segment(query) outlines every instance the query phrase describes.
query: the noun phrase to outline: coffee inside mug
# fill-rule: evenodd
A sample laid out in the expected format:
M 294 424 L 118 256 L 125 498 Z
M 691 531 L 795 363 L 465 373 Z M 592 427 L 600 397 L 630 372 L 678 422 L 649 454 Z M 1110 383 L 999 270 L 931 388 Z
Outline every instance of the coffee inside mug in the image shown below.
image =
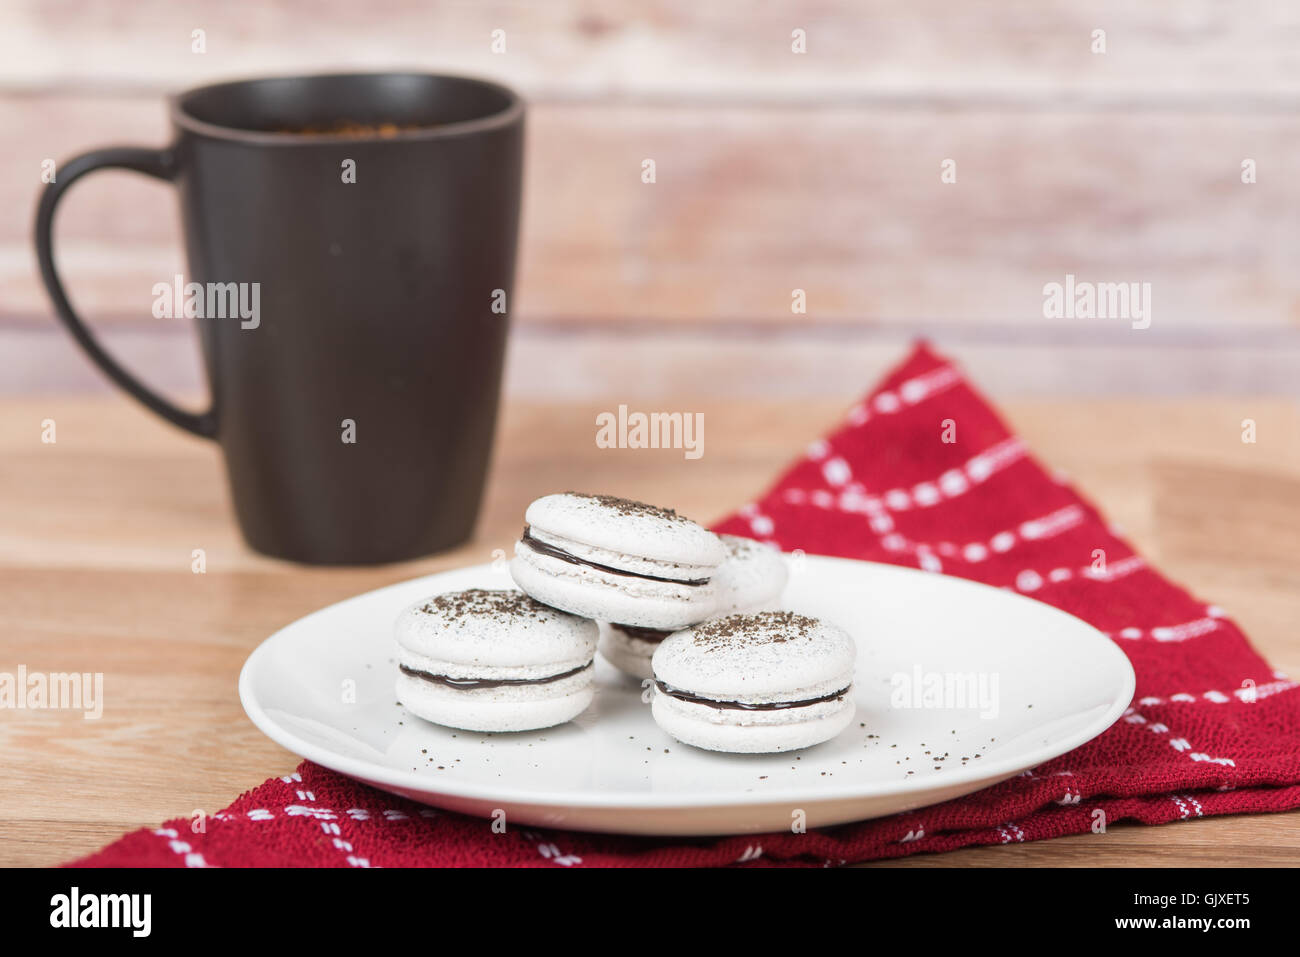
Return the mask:
M 451 133 L 476 127 L 482 121 L 503 118 L 519 105 L 512 92 L 488 82 L 465 78 L 411 74 L 388 74 L 367 76 L 345 75 L 271 78 L 214 85 L 183 95 L 178 102 L 178 122 L 262 134 L 356 138 L 387 138 L 410 134 Z

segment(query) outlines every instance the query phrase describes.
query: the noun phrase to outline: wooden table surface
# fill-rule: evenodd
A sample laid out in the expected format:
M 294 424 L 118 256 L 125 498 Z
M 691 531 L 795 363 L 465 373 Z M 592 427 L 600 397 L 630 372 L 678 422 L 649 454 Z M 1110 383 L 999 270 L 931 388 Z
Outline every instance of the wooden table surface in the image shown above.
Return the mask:
M 600 450 L 594 446 L 594 415 L 611 403 L 507 406 L 479 532 L 471 543 L 434 559 L 377 568 L 309 569 L 251 554 L 236 532 L 216 448 L 167 428 L 123 398 L 82 396 L 25 398 L 0 401 L 0 670 L 105 672 L 105 712 L 98 722 L 60 711 L 0 711 L 0 865 L 51 865 L 88 853 L 133 828 L 224 807 L 241 792 L 293 768 L 299 759 L 266 739 L 245 718 L 236 695 L 237 674 L 247 654 L 273 630 L 321 606 L 374 587 L 440 569 L 487 560 L 514 541 L 526 502 L 544 492 L 576 486 L 667 503 L 709 521 L 755 496 L 794 453 L 836 421 L 845 406 L 824 402 L 676 401 L 662 407 L 702 410 L 708 426 L 705 456 L 686 462 L 680 452 Z M 1300 674 L 1297 596 L 1300 592 L 1300 406 L 1283 400 L 1219 399 L 1004 402 L 1008 416 L 1044 460 L 1067 471 L 1163 572 L 1228 610 L 1277 669 Z M 909 858 L 892 866 L 981 865 L 1272 865 L 1300 863 L 1300 813 L 1197 820 L 1158 827 L 1114 826 L 1108 834 Z M 195 548 L 207 551 L 206 575 L 190 571 Z M 1255 419 L 1258 442 L 1241 442 L 1241 422 Z M 41 443 L 42 422 L 55 421 L 57 442 Z

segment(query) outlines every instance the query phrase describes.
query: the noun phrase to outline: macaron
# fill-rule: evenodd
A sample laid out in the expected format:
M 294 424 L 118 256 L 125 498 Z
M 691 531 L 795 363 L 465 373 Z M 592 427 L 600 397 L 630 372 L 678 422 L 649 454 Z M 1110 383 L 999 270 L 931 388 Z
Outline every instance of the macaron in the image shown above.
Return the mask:
M 653 678 L 651 660 L 660 643 L 675 631 L 673 630 L 652 629 L 623 624 L 600 622 L 599 650 L 602 656 L 622 672 L 639 679 Z
M 788 570 L 781 552 L 773 546 L 748 538 L 725 534 L 718 536 L 726 551 L 726 558 L 714 577 L 715 591 L 715 615 L 724 615 L 757 610 L 778 598 L 784 589 L 788 579 Z
M 397 698 L 408 711 L 426 720 L 449 727 L 484 732 L 511 732 L 546 728 L 569 721 L 586 709 L 593 699 L 593 660 L 598 638 L 597 623 L 541 604 L 520 591 L 474 589 L 440 594 L 404 609 L 395 626 L 398 657 Z
M 789 573 L 780 551 L 770 545 L 739 536 L 718 535 L 727 555 L 714 575 L 715 600 L 708 617 L 755 610 L 778 599 L 785 586 Z M 646 679 L 653 677 L 651 658 L 661 642 L 674 631 L 641 627 L 626 624 L 601 622 L 600 654 L 621 671 L 637 678 Z
M 851 695 L 857 646 L 844 630 L 825 621 L 788 612 L 768 612 L 720 617 L 678 632 L 663 640 L 652 657 L 655 687 L 651 712 L 658 726 L 677 740 L 706 750 L 739 753 L 765 753 L 798 750 L 832 739 L 850 724 L 856 709 Z
M 672 631 L 709 617 L 716 594 L 712 579 L 725 557 L 725 549 L 716 535 L 674 511 L 612 496 L 569 493 L 548 495 L 533 502 L 526 511 L 526 524 L 509 569 L 519 588 L 539 601 L 572 614 L 639 627 Z

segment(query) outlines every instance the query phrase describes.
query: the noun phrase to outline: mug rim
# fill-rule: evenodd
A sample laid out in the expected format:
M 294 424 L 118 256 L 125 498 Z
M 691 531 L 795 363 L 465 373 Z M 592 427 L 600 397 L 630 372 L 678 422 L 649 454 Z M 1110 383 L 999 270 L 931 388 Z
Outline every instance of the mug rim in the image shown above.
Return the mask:
M 521 96 L 512 89 L 494 81 L 472 75 L 418 71 L 363 71 L 298 74 L 271 74 L 218 82 L 188 89 L 169 96 L 169 110 L 172 121 L 178 128 L 213 138 L 260 145 L 308 145 L 350 143 L 393 143 L 454 138 L 507 127 L 519 121 L 526 107 Z M 371 79 L 383 77 L 400 77 L 467 82 L 500 94 L 506 99 L 506 106 L 501 110 L 471 119 L 454 121 L 426 128 L 396 131 L 385 135 L 325 132 L 303 132 L 252 130 L 212 123 L 198 118 L 186 109 L 187 101 L 200 94 L 273 80 L 320 80 Z

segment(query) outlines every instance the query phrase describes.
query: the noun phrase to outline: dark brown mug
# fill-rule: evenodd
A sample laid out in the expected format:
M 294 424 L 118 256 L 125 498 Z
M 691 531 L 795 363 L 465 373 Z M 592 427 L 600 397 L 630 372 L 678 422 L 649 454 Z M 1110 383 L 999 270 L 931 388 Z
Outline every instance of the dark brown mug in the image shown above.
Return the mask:
M 271 78 L 214 85 L 181 94 L 170 102 L 174 141 L 162 149 L 126 147 L 95 150 L 64 163 L 38 204 L 35 240 L 42 276 L 59 316 L 80 345 L 111 379 L 164 419 L 222 445 L 238 521 L 250 546 L 269 555 L 310 563 L 370 563 L 408 559 L 456 545 L 473 533 L 495 427 L 515 268 L 525 108 L 517 94 L 495 83 L 450 76 L 403 73 Z M 198 325 L 212 406 L 200 414 L 182 410 L 132 376 L 100 346 L 69 303 L 54 263 L 51 233 L 55 209 L 65 190 L 85 174 L 104 168 L 129 169 L 177 185 L 189 270 L 184 283 L 166 275 L 149 291 L 155 315 L 192 316 Z

